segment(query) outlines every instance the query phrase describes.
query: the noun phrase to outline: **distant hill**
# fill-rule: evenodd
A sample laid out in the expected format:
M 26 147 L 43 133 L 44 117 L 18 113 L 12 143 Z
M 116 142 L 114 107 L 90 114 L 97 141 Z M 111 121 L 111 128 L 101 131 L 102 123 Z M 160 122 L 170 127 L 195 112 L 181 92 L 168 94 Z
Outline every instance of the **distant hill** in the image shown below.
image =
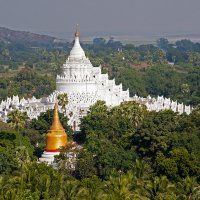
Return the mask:
M 9 28 L 0 27 L 0 41 L 2 41 L 6 43 L 24 43 L 32 45 L 48 45 L 56 42 L 57 43 L 60 41 L 54 37 L 32 33 L 24 31 L 18 31 L 7 29 Z

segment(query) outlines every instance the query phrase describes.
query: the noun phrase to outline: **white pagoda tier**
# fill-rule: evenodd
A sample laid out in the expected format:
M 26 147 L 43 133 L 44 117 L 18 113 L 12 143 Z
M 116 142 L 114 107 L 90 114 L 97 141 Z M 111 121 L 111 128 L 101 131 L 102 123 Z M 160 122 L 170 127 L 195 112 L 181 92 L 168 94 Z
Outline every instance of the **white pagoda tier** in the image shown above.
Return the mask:
M 67 93 L 70 98 L 71 95 L 76 96 L 82 96 L 82 98 L 86 100 L 87 107 L 91 105 L 90 101 L 87 102 L 87 99 L 96 98 L 97 96 L 97 100 L 104 100 L 108 106 L 115 106 L 119 104 L 124 101 L 129 101 L 129 90 L 123 91 L 122 84 L 118 85 L 115 84 L 115 80 L 108 80 L 108 74 L 101 74 L 101 66 L 97 67 L 93 67 L 90 61 L 86 56 L 79 42 L 79 34 L 77 31 L 75 34 L 75 42 L 73 47 L 67 60 L 63 65 L 61 74 L 57 76 L 56 83 L 56 89 L 58 92 Z

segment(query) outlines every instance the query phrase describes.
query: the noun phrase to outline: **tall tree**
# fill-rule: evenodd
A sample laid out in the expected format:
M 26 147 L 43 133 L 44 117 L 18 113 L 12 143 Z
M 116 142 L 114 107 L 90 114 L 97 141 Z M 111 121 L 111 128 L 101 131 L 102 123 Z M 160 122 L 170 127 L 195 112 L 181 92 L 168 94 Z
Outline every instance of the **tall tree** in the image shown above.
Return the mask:
M 24 128 L 28 119 L 27 113 L 25 112 L 20 112 L 19 110 L 15 110 L 13 111 L 9 113 L 8 112 L 8 117 L 7 121 L 10 126 L 16 130 L 19 130 Z
M 191 177 L 186 177 L 185 179 L 177 183 L 177 187 L 176 190 L 178 198 L 182 200 L 182 199 L 187 200 L 196 200 L 200 199 L 200 186 L 197 182 L 195 178 Z
M 147 182 L 145 186 L 146 193 L 146 197 L 147 197 L 151 200 L 155 200 L 156 196 L 160 193 L 162 193 L 170 191 L 172 191 L 170 192 L 174 191 L 175 188 L 174 185 L 170 184 L 169 180 L 164 176 L 160 177 L 155 177 L 148 181 Z
M 15 110 L 11 112 L 8 115 L 8 119 L 7 121 L 10 126 L 16 130 L 17 130 L 18 134 L 18 138 L 20 142 L 20 146 L 21 144 L 21 133 L 19 133 L 20 130 L 24 128 L 25 128 L 28 118 L 28 117 L 26 112 L 20 112 L 19 110 Z
M 65 111 L 66 113 L 66 106 L 68 103 L 68 97 L 67 93 L 61 93 L 63 94 L 59 94 L 57 97 L 58 101 L 58 105 L 60 105 L 64 112 Z

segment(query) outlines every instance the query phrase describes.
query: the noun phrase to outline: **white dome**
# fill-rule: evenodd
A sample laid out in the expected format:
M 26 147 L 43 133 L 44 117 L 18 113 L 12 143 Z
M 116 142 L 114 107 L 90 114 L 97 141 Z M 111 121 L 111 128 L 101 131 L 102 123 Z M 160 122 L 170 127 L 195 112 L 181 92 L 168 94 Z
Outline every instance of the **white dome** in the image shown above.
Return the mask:
M 75 37 L 75 42 L 73 47 L 70 53 L 70 54 L 69 58 L 78 58 L 76 59 L 86 58 L 85 55 L 85 54 L 81 46 L 80 45 L 79 41 L 79 37 Z

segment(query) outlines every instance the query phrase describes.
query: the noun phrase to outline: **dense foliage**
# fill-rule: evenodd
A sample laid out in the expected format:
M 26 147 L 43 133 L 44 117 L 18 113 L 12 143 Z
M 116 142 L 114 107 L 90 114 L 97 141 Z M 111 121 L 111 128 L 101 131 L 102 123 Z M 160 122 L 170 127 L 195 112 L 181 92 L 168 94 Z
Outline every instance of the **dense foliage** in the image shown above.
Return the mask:
M 33 70 L 29 68 L 24 68 L 17 73 L 16 76 L 12 77 L 2 77 L 0 80 L 0 94 L 1 92 L 0 100 L 4 99 L 4 98 L 13 96 L 14 95 L 19 95 L 20 98 L 24 97 L 25 98 L 30 98 L 34 96 L 38 98 L 49 95 L 54 89 L 55 87 L 55 80 L 53 77 L 46 75 L 48 76 L 41 75 L 34 70 Z
M 34 152 L 38 151 L 38 145 L 35 145 L 35 140 L 40 143 L 44 142 L 40 138 L 35 136 L 37 130 L 44 134 L 41 127 L 49 127 L 52 120 L 52 111 L 48 111 L 44 113 L 37 119 L 30 122 L 26 121 L 26 130 L 20 129 L 15 126 L 19 131 L 9 130 L 4 123 L 1 123 L 1 130 L 5 128 L 6 130 L 0 132 L 0 148 L 1 154 L 0 161 L 1 165 L 0 186 L 0 199 L 18 199 L 22 200 L 29 199 L 64 199 L 112 199 L 116 199 L 173 200 L 183 200 L 192 199 L 196 200 L 200 198 L 200 150 L 199 146 L 200 142 L 200 113 L 198 108 L 189 115 L 179 115 L 171 111 L 151 112 L 147 111 L 145 107 L 139 105 L 133 102 L 126 102 L 118 106 L 111 109 L 106 106 L 105 102 L 99 101 L 94 105 L 90 109 L 87 116 L 83 118 L 81 122 L 82 136 L 82 149 L 77 150 L 77 161 L 75 165 L 75 170 L 69 169 L 66 164 L 69 159 L 65 156 L 65 152 L 74 151 L 74 144 L 69 143 L 63 150 L 65 151 L 55 159 L 58 164 L 58 168 L 54 169 L 46 164 L 35 162 L 36 158 Z M 64 127 L 67 120 L 60 115 Z M 81 137 L 73 137 L 78 143 Z M 15 118 L 9 120 L 16 121 Z

